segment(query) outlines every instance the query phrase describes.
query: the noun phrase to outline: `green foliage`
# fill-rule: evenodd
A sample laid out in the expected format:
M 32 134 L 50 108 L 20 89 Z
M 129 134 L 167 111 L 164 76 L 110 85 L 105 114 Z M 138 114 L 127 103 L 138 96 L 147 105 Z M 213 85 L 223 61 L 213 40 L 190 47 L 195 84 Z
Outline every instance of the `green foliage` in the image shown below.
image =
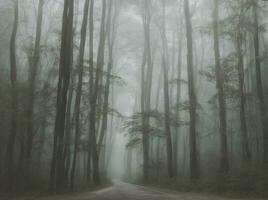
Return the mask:
M 121 87 L 126 86 L 126 84 L 125 80 L 121 77 L 115 74 L 111 74 L 110 77 L 111 85 L 113 84 Z M 89 61 L 90 60 L 85 60 L 84 63 L 85 61 L 84 67 L 85 77 L 88 77 L 88 73 L 92 73 L 91 70 L 90 66 L 88 65 Z M 101 76 L 106 77 L 108 76 L 108 72 L 107 71 L 101 70 L 99 68 Z M 94 66 L 93 71 L 94 75 L 96 72 L 96 64 L 94 61 Z M 77 67 L 76 67 L 74 71 L 78 74 L 79 71 Z M 88 80 L 87 78 L 86 81 L 83 82 L 88 85 Z M 103 85 L 102 87 L 104 87 Z
M 229 101 L 230 105 L 236 106 L 235 107 L 235 109 L 238 105 L 239 93 L 238 84 L 238 80 L 237 59 L 237 55 L 235 52 L 231 52 L 225 57 L 221 59 L 222 74 L 224 82 L 224 85 L 225 99 Z M 199 73 L 201 76 L 205 77 L 208 82 L 213 82 L 211 83 L 216 84 L 216 77 L 215 66 L 210 66 L 209 65 L 208 70 L 200 70 Z M 217 102 L 218 94 L 216 93 L 208 100 L 208 104 L 210 104 L 213 106 L 215 106 Z
M 140 138 L 133 138 L 133 139 L 129 141 L 126 145 L 126 148 L 132 148 L 140 144 L 141 140 Z
M 114 108 L 109 107 L 108 110 L 108 114 L 115 117 L 123 119 L 126 117 L 116 109 Z
M 147 130 L 148 134 L 150 134 L 157 137 L 165 137 L 164 134 L 164 122 L 165 118 L 164 113 L 162 113 L 156 110 L 150 110 L 152 111 L 141 113 L 139 112 L 134 114 L 126 120 L 124 125 L 124 129 L 128 131 L 129 134 L 141 134 L 143 129 L 143 128 Z M 181 121 L 176 121 L 176 117 L 175 114 L 170 114 L 169 118 L 171 125 L 175 127 L 178 126 L 184 125 L 188 125 L 189 122 Z M 144 118 L 149 117 L 150 119 L 151 124 L 147 127 L 144 126 L 146 125 L 142 125 L 142 120 L 143 116 Z M 182 104 L 180 106 L 183 111 L 183 107 L 187 107 L 186 105 Z
M 179 180 L 171 179 L 162 179 L 155 183 L 151 184 L 162 187 L 176 190 L 184 192 L 192 192 L 211 193 L 217 195 L 221 195 L 229 197 L 261 197 L 268 198 L 268 176 L 267 169 L 262 169 L 264 168 L 257 166 L 249 165 L 243 167 L 238 171 L 233 172 L 228 175 L 229 176 L 219 175 L 211 177 L 202 177 L 202 179 L 192 181 L 189 179 L 177 179 Z
M 138 112 L 139 113 L 134 113 L 132 116 L 127 118 L 124 124 L 123 128 L 126 130 L 130 137 L 128 144 L 127 143 L 126 148 L 135 147 L 139 144 L 141 143 L 141 136 L 143 132 L 143 130 L 146 130 L 146 134 L 150 134 L 152 136 L 157 137 L 161 137 L 159 138 L 165 137 L 164 127 L 163 126 L 164 118 L 163 113 L 158 112 L 158 111 L 153 110 L 151 111 L 142 113 Z M 145 126 L 142 122 L 143 118 L 145 118 L 148 117 L 151 119 L 151 123 L 147 126 Z

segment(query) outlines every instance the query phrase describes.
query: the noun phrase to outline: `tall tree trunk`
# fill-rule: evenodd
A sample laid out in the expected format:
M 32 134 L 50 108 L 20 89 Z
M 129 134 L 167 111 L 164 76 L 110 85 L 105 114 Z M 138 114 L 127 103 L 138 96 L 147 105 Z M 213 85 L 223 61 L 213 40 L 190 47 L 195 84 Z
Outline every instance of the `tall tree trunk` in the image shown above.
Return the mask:
M 115 126 L 114 123 L 114 118 L 113 114 L 110 118 L 110 135 L 108 139 L 107 138 L 108 143 L 108 147 L 110 148 L 105 148 L 108 150 L 106 150 L 108 155 L 107 156 L 106 167 L 106 171 L 108 171 L 109 164 L 112 157 L 113 149 L 115 140 L 114 127 Z M 111 107 L 113 107 L 114 103 L 114 83 L 111 83 Z
M 150 0 L 146 0 L 145 2 L 144 0 L 144 6 L 141 8 L 144 8 L 143 18 L 144 34 L 144 52 L 142 61 L 141 74 L 141 102 L 142 124 L 142 133 L 143 155 L 143 177 L 145 182 L 147 182 L 149 178 L 149 148 L 150 144 L 149 139 L 149 133 L 150 117 L 149 115 L 151 98 L 152 76 L 152 71 L 153 69 L 151 55 L 151 39 L 150 32 L 151 14 L 150 7 L 151 2 Z M 147 65 L 147 71 L 146 68 L 146 63 Z
M 62 26 L 61 49 L 60 57 L 59 76 L 57 94 L 56 115 L 54 131 L 54 136 L 53 155 L 51 164 L 50 183 L 50 189 L 55 192 L 62 192 L 65 180 L 64 179 L 64 147 L 65 119 L 66 113 L 67 95 L 69 86 L 70 76 L 71 62 L 73 54 L 72 46 L 73 30 L 73 14 L 74 0 L 65 0 L 64 3 L 63 19 Z
M 168 174 L 170 179 L 174 176 L 173 169 L 173 159 L 172 140 L 171 136 L 170 119 L 170 105 L 169 90 L 168 71 L 167 58 L 168 60 L 168 51 L 166 35 L 166 19 L 165 14 L 166 16 L 165 9 L 166 9 L 165 0 L 163 0 L 163 23 L 162 27 L 163 31 L 162 33 L 163 51 L 162 61 L 163 73 L 163 81 L 164 95 L 164 99 L 165 119 L 165 127 L 166 141 L 166 145 L 168 168 Z
M 76 76 L 76 75 L 73 56 L 72 55 L 70 66 L 71 66 L 70 73 L 70 82 L 68 90 L 67 106 L 66 111 L 65 135 L 65 145 L 63 157 L 64 163 L 65 161 L 64 172 L 65 185 L 67 188 L 71 177 L 68 175 L 70 175 L 71 163 L 71 155 L 72 135 L 75 122 L 75 113 L 74 111 L 72 112 L 73 99 L 74 95 Z M 76 33 L 78 21 L 78 15 L 75 15 L 74 22 L 73 33 Z M 74 6 L 75 8 L 75 13 L 77 13 L 79 9 L 79 1 L 76 1 Z M 74 44 L 74 40 L 75 34 L 71 42 L 71 48 L 73 49 Z
M 188 0 L 184 0 L 184 9 L 186 22 L 186 26 L 187 48 L 187 58 L 188 86 L 188 90 L 190 109 L 189 108 L 190 118 L 190 138 L 189 136 L 190 142 L 190 175 L 191 179 L 195 179 L 199 178 L 199 169 L 198 156 L 197 143 L 196 122 L 196 103 L 197 105 L 196 98 L 194 82 L 193 57 L 193 46 L 192 31 L 191 16 L 189 6 L 189 2 Z
M 75 104 L 75 112 L 74 110 L 75 116 L 75 143 L 73 160 L 72 164 L 71 177 L 71 190 L 75 189 L 74 188 L 74 183 L 76 164 L 77 153 L 79 144 L 80 134 L 80 108 L 82 93 L 83 74 L 84 70 L 84 55 L 86 39 L 87 26 L 88 20 L 89 4 L 89 0 L 86 0 L 84 6 L 84 14 L 82 23 L 81 34 L 80 44 L 78 70 L 79 74 L 78 78 L 78 82 L 76 95 Z
M 109 104 L 110 84 L 111 74 L 113 66 L 113 57 L 114 43 L 115 37 L 114 24 L 116 23 L 114 18 L 112 16 L 112 9 L 114 2 L 113 0 L 110 0 L 109 4 L 108 15 L 107 30 L 107 35 L 108 47 L 109 57 L 107 73 L 105 86 L 104 93 L 104 101 L 103 112 L 102 125 L 99 139 L 98 144 L 98 152 L 100 152 L 103 144 L 103 140 L 107 130 L 108 112 Z M 112 18 L 113 18 L 113 25 L 112 22 Z
M 166 67 L 167 69 L 166 63 L 165 56 L 163 56 L 163 62 L 162 67 L 163 65 L 164 87 L 164 95 L 165 119 L 165 124 L 166 142 L 167 153 L 168 169 L 168 173 L 170 178 L 172 178 L 174 176 L 173 171 L 173 162 L 172 143 L 171 135 L 170 120 L 170 113 L 169 92 L 167 71 Z
M 246 112 L 245 108 L 246 104 L 245 89 L 244 68 L 244 64 L 242 48 L 243 42 L 242 44 L 243 38 L 243 36 L 242 31 L 240 27 L 238 27 L 238 33 L 236 41 L 237 43 L 238 66 L 239 86 L 240 106 L 240 122 L 242 151 L 242 155 L 243 161 L 247 162 L 250 161 L 251 157 L 250 150 L 249 146 L 248 133 L 246 118 Z M 242 19 L 241 18 L 243 14 L 243 9 L 241 9 L 240 18 L 239 20 L 240 24 Z
M 12 190 L 13 185 L 14 181 L 14 147 L 17 134 L 18 124 L 18 97 L 17 78 L 17 74 L 16 53 L 16 42 L 18 25 L 19 11 L 18 0 L 14 0 L 14 20 L 12 33 L 10 41 L 10 69 L 11 91 L 11 125 L 10 123 L 11 130 L 8 139 L 6 154 L 6 173 L 7 179 L 6 181 L 8 190 Z
M 93 97 L 93 93 L 94 75 L 94 63 L 93 52 L 94 40 L 93 42 L 94 36 L 94 0 L 91 0 L 90 4 L 89 23 L 89 55 L 89 68 L 90 66 L 89 75 L 89 97 L 90 95 L 89 101 L 90 105 L 89 116 L 91 115 L 91 110 L 92 110 L 91 106 L 91 102 Z M 90 129 L 91 127 L 91 118 L 89 118 L 89 129 L 88 146 L 88 150 L 87 169 L 87 182 L 90 182 L 91 176 L 91 150 L 92 146 L 91 135 L 92 130 Z
M 108 59 L 107 74 L 104 88 L 103 111 L 102 121 L 100 129 L 100 133 L 98 143 L 98 151 L 100 155 L 102 155 L 103 166 L 102 171 L 103 169 L 103 175 L 106 176 L 106 160 L 107 130 L 108 116 L 109 104 L 109 100 L 111 80 L 111 75 L 114 62 L 113 60 L 113 56 L 115 37 L 115 33 L 116 15 L 118 15 L 114 9 L 115 9 L 115 2 L 116 1 L 110 0 L 108 8 L 108 12 L 106 29 L 106 33 L 108 48 Z
M 71 80 L 69 88 L 68 95 L 66 112 L 66 116 L 65 135 L 65 141 L 64 156 L 65 164 L 64 171 L 64 175 L 66 183 L 66 186 L 68 186 L 69 180 L 69 175 L 71 164 L 71 149 L 72 137 L 71 137 L 73 129 L 74 123 L 74 118 L 73 114 L 71 110 L 73 102 L 73 98 L 75 83 L 75 75 L 73 71 L 75 70 L 71 69 Z M 71 65 L 73 68 L 73 61 Z
M 141 105 L 142 123 L 142 135 L 143 153 L 143 178 L 145 182 L 147 182 L 149 178 L 149 136 L 147 132 L 146 131 L 146 126 L 145 107 L 145 74 L 146 56 L 145 48 L 144 50 L 143 59 L 142 63 L 141 72 Z
M 97 149 L 96 132 L 96 113 L 97 101 L 99 94 L 99 85 L 101 74 L 101 69 L 103 68 L 104 60 L 105 39 L 105 29 L 106 9 L 106 0 L 102 0 L 102 18 L 101 23 L 100 38 L 98 52 L 97 63 L 97 67 L 96 71 L 95 80 L 92 97 L 91 96 L 91 101 L 90 122 L 90 135 L 92 155 L 93 167 L 93 180 L 96 185 L 100 184 L 99 163 L 99 157 Z
M 30 58 L 29 63 L 29 80 L 28 78 L 29 86 L 28 102 L 27 115 L 27 131 L 28 137 L 27 135 L 26 150 L 26 154 L 27 172 L 28 176 L 30 166 L 33 141 L 35 134 L 33 131 L 34 123 L 34 112 L 35 96 L 36 80 L 38 69 L 40 58 L 40 44 L 41 38 L 42 28 L 43 10 L 44 0 L 39 0 L 38 11 L 37 21 L 36 32 L 35 44 L 33 52 L 33 54 Z
M 181 30 L 179 38 L 179 47 L 178 45 L 179 50 L 178 55 L 177 74 L 177 81 L 176 85 L 177 89 L 176 94 L 176 123 L 179 123 L 180 119 L 179 107 L 181 96 L 181 80 L 182 62 L 182 42 L 183 28 L 182 19 L 181 21 Z M 177 176 L 178 174 L 178 148 L 180 129 L 179 125 L 180 124 L 176 125 L 174 139 L 174 175 Z
M 220 137 L 221 145 L 220 166 L 220 173 L 225 174 L 227 174 L 229 170 L 228 156 L 227 143 L 227 134 L 226 107 L 224 89 L 224 73 L 221 67 L 220 59 L 219 40 L 219 35 L 218 24 L 219 18 L 218 14 L 219 10 L 218 0 L 214 0 L 213 22 L 214 45 L 215 62 L 216 74 L 216 81 L 218 93 L 219 114 L 220 124 Z
M 267 121 L 268 123 L 267 107 L 264 94 L 263 89 L 261 66 L 260 55 L 259 50 L 260 52 L 259 37 L 259 29 L 258 8 L 258 2 L 257 0 L 253 0 L 254 6 L 253 4 L 254 20 L 254 26 L 255 30 L 254 35 L 254 39 L 255 59 L 255 65 L 256 77 L 257 91 L 259 102 L 259 106 L 261 118 L 262 127 L 263 141 L 263 162 L 264 166 L 268 166 L 268 126 Z

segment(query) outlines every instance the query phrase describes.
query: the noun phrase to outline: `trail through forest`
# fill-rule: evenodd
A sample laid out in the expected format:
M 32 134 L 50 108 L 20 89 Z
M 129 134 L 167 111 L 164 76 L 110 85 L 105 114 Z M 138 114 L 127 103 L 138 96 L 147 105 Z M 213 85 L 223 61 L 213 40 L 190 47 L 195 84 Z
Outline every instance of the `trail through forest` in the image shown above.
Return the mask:
M 56 0 L 0 0 L 0 200 L 6 200 L 1 195 L 12 196 L 16 200 L 62 200 L 76 200 L 107 199 L 124 200 L 222 199 L 218 197 L 189 193 L 194 192 L 228 195 L 234 197 L 241 196 L 268 197 L 268 0 Z M 114 179 L 129 183 L 148 183 L 170 189 L 190 192 L 188 193 L 177 193 L 118 182 L 108 188 L 100 190 L 107 182 Z M 18 195 L 35 193 L 46 190 L 46 194 L 39 194 L 28 198 Z
M 175 192 L 167 190 L 161 190 L 161 189 L 142 186 L 124 183 L 120 183 L 116 183 L 111 187 L 100 190 L 93 192 L 88 192 L 76 194 L 72 194 L 59 196 L 47 197 L 39 197 L 41 198 L 36 197 L 20 199 L 21 200 L 127 200 L 183 200 L 226 200 L 224 199 L 233 200 L 237 199 L 224 198 L 211 195 L 200 194 L 194 193 L 183 193 Z

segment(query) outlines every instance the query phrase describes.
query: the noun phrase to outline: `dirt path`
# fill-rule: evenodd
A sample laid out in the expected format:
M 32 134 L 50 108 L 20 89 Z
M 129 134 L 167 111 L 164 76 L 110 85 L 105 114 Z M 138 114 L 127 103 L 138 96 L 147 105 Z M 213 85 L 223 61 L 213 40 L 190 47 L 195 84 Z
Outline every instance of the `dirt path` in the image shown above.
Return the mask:
M 20 200 L 227 200 L 220 197 L 205 195 L 186 193 L 181 193 L 171 192 L 163 190 L 159 191 L 158 189 L 123 183 L 116 183 L 114 186 L 94 192 L 83 193 L 79 194 L 55 196 L 51 197 L 35 197 L 19 199 Z M 237 200 L 235 199 L 227 199 L 230 200 Z

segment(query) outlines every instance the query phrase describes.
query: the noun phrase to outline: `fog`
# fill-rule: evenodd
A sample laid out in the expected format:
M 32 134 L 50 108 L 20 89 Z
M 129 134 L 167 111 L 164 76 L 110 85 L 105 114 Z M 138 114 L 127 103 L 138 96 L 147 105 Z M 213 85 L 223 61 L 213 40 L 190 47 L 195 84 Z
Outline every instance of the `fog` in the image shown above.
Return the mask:
M 259 0 L 20 0 L 0 0 L 0 181 L 0 193 L 20 196 L 22 192 L 45 191 L 55 194 L 78 191 L 84 188 L 91 189 L 116 185 L 115 181 L 170 189 L 180 191 L 240 195 L 267 196 L 268 140 L 268 95 L 268 54 L 268 2 Z M 131 189 L 126 185 L 126 195 Z

